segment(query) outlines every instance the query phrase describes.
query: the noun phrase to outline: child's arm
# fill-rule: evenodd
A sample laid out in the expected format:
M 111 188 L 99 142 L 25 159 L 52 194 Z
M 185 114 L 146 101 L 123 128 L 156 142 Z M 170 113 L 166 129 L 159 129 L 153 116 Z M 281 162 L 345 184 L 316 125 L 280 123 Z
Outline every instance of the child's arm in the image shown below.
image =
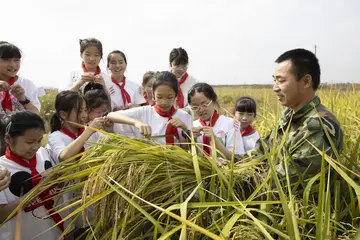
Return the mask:
M 4 222 L 13 211 L 19 206 L 22 201 L 26 198 L 27 194 L 23 195 L 25 196 L 20 197 L 16 200 L 10 203 L 4 204 L 0 204 L 0 224 L 4 223 Z M 7 199 L 6 198 L 4 193 L 0 193 L 0 196 L 1 202 L 4 202 L 3 199 Z M 15 214 L 14 216 L 16 216 Z
M 146 124 L 139 121 L 133 118 L 132 118 L 120 113 L 121 112 L 112 112 L 108 114 L 106 118 L 113 122 L 114 123 L 126 124 L 129 125 L 134 126 L 139 129 L 140 133 L 144 136 L 146 137 L 150 137 L 151 135 L 151 127 Z

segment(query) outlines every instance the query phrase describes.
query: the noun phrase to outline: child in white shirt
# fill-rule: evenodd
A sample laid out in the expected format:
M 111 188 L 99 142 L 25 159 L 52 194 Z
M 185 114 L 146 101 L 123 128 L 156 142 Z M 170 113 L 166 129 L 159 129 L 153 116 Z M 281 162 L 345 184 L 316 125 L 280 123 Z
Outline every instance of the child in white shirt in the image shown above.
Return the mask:
M 140 137 L 163 136 L 152 139 L 155 141 L 164 144 L 178 144 L 187 142 L 187 135 L 192 126 L 192 116 L 180 109 L 176 109 L 174 105 L 178 91 L 178 82 L 174 74 L 164 71 L 156 74 L 153 86 L 154 99 L 155 105 L 151 106 L 145 106 L 133 108 L 116 112 L 109 113 L 107 117 L 110 120 L 115 123 L 122 123 L 120 124 L 115 124 L 114 131 L 120 135 L 132 137 Z
M 20 49 L 14 45 L 10 43 L 6 42 L 0 42 L 0 100 L 1 104 L 0 109 L 0 117 L 5 115 L 14 111 L 20 111 L 25 109 L 33 112 L 37 114 L 39 113 L 41 104 L 38 98 L 38 88 L 34 84 L 34 83 L 27 79 L 19 76 L 17 74 L 20 68 L 22 55 Z
M 21 111 L 12 115 L 9 122 L 6 127 L 6 133 L 5 140 L 7 144 L 6 152 L 4 156 L 0 157 L 0 167 L 9 169 L 11 176 L 11 181 L 9 187 L 0 192 L 0 223 L 3 223 L 8 217 L 19 205 L 27 193 L 39 183 L 43 177 L 41 173 L 52 166 L 47 150 L 41 147 L 42 138 L 45 132 L 44 122 L 38 115 L 29 111 Z M 53 214 L 54 203 L 54 199 L 46 200 L 55 194 L 56 190 L 56 185 L 46 190 L 21 209 L 21 239 L 58 239 L 64 230 L 64 223 L 59 223 L 63 220 L 61 214 Z M 14 216 L 0 228 L 0 239 L 15 239 L 17 232 L 17 220 Z M 57 222 L 59 226 L 53 227 Z
M 231 159 L 233 153 L 238 154 L 244 153 L 244 148 L 242 138 L 239 132 L 234 128 L 234 119 L 221 115 L 220 116 L 215 107 L 218 106 L 217 96 L 213 88 L 208 83 L 196 83 L 190 90 L 188 94 L 188 101 L 192 109 L 200 119 L 194 121 L 192 131 L 198 143 L 200 143 L 205 154 L 211 155 L 211 138 L 214 137 L 216 149 L 222 153 L 227 159 Z
M 244 96 L 245 97 L 241 97 L 236 101 L 235 108 L 235 118 L 240 124 L 239 132 L 240 131 L 243 138 L 244 145 L 245 151 L 248 151 L 255 148 L 256 142 L 259 140 L 260 136 L 258 132 L 254 129 L 253 128 L 251 124 L 252 124 L 256 116 L 256 103 L 254 99 L 250 97 Z

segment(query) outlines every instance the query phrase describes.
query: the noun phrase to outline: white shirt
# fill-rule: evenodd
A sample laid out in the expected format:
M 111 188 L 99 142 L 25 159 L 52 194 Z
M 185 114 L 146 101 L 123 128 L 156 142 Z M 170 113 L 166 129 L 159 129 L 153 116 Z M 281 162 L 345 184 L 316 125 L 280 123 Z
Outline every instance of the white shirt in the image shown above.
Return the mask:
M 253 132 L 248 135 L 241 137 L 243 138 L 244 146 L 246 152 L 250 150 L 254 149 L 257 142 L 260 138 L 260 137 L 259 133 L 255 130 Z
M 42 234 L 33 239 L 53 240 L 58 239 L 62 233 L 59 227 L 50 228 L 56 224 L 52 217 L 44 218 L 49 215 L 48 211 L 43 205 L 31 211 L 26 212 L 22 209 L 21 216 L 21 239 L 32 239 L 39 234 Z M 0 159 L 0 166 L 7 168 L 11 173 L 11 182 L 9 188 L 6 189 L 0 192 L 0 204 L 8 204 L 14 202 L 19 198 L 21 189 L 20 188 L 20 182 L 31 177 L 31 173 L 30 169 L 22 167 L 14 162 L 9 160 L 3 155 Z M 17 223 L 17 215 L 0 228 L 0 239 L 8 240 L 15 239 Z M 40 174 L 50 167 L 51 167 L 50 157 L 46 149 L 40 148 L 37 153 L 37 162 L 36 169 Z M 54 202 L 59 203 L 56 199 Z
M 120 113 L 127 116 L 138 120 L 141 122 L 146 124 L 150 126 L 152 130 L 152 136 L 166 135 L 166 127 L 167 129 L 166 123 L 168 122 L 168 118 L 160 116 L 155 110 L 153 106 L 143 106 L 141 107 L 137 107 L 125 110 L 117 111 Z M 114 132 L 120 135 L 130 137 L 143 138 L 138 129 L 133 126 L 122 124 L 114 124 Z M 173 118 L 177 118 L 181 120 L 187 127 L 190 130 L 192 126 L 192 118 L 189 114 L 182 110 L 178 109 L 172 117 Z M 166 144 L 166 140 L 164 136 L 163 138 L 154 138 L 153 141 L 163 144 Z M 180 141 L 183 141 L 182 130 L 178 128 L 179 138 L 180 136 Z
M 212 127 L 215 135 L 224 145 L 228 150 L 232 151 L 234 147 L 234 138 L 236 138 L 235 154 L 240 154 L 245 152 L 244 147 L 243 140 L 239 131 L 236 131 L 235 127 L 234 126 L 234 119 L 221 115 L 220 115 L 214 126 Z M 202 126 L 199 120 L 197 120 L 193 122 L 194 127 L 198 127 Z M 203 144 L 203 136 L 199 136 L 197 139 L 197 142 Z M 209 121 L 205 122 L 208 126 L 209 122 Z
M 25 78 L 21 76 L 20 75 L 14 84 L 18 84 L 19 85 L 24 89 L 25 93 L 25 96 L 40 112 L 41 104 L 38 98 L 39 91 L 38 89 L 32 81 Z M 1 103 L 4 98 L 0 96 L 0 105 Z M 0 92 L 2 96 L 2 94 L 5 92 Z M 10 94 L 12 95 L 11 92 L 10 90 Z
M 75 84 L 84 73 L 83 69 L 81 67 L 81 69 L 76 71 L 72 71 L 69 78 L 63 87 L 59 88 L 59 92 L 64 90 L 68 90 L 72 88 L 74 84 Z M 99 75 L 103 77 L 104 79 L 105 85 L 108 89 L 109 88 L 110 80 L 109 76 L 105 72 L 101 71 Z M 85 87 L 87 83 L 85 83 L 81 88 L 81 89 Z
M 190 75 L 188 75 L 188 76 L 184 83 L 180 85 L 180 90 L 181 88 L 184 98 L 184 108 L 188 106 L 189 105 L 188 100 L 188 93 L 189 91 L 192 87 L 194 85 L 197 83 L 197 80 L 193 77 Z M 177 108 L 180 107 L 176 105 L 176 103 L 175 102 L 175 107 Z
M 38 97 L 45 96 L 46 95 L 46 91 L 44 87 L 39 87 L 38 90 Z
M 146 102 L 142 94 L 141 86 L 131 81 L 126 78 L 124 87 L 125 89 L 128 93 L 130 97 L 132 105 L 133 104 L 138 104 L 138 105 Z M 113 110 L 116 107 L 120 107 L 124 106 L 120 88 L 110 79 L 109 85 L 108 86 L 108 90 L 110 94 L 111 98 L 111 104 Z
M 59 157 L 62 151 L 70 144 L 74 141 L 74 139 L 60 131 L 55 131 L 48 136 L 48 143 L 47 148 L 49 151 L 51 155 L 53 162 L 54 165 L 58 164 L 60 161 L 59 162 Z M 93 142 L 97 142 L 98 139 L 100 135 L 98 132 L 94 132 L 96 133 L 92 134 L 88 141 Z M 85 144 L 83 148 L 87 149 L 91 146 L 89 144 Z
M 62 151 L 70 144 L 74 141 L 74 139 L 60 131 L 55 131 L 48 136 L 48 143 L 47 147 L 52 157 L 52 161 L 53 165 L 59 164 L 60 160 L 59 161 L 59 157 Z M 76 197 L 77 192 L 70 192 L 68 193 L 63 195 L 63 197 L 64 201 L 69 202 L 75 197 Z M 93 142 L 97 142 L 98 138 L 100 137 L 100 133 L 96 132 L 91 135 L 91 136 L 88 140 L 88 141 Z M 82 216 L 75 221 L 75 227 L 82 227 L 83 222 L 82 220 Z M 90 206 L 87 208 L 88 212 L 88 216 L 90 219 L 93 215 L 93 208 L 94 207 Z M 87 144 L 85 144 L 83 148 L 88 149 L 91 145 Z

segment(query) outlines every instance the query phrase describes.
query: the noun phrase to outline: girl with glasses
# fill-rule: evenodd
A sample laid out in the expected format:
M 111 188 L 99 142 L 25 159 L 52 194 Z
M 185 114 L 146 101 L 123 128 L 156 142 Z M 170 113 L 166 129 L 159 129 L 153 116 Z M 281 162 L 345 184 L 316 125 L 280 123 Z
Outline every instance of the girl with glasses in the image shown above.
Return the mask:
M 239 131 L 236 131 L 234 124 L 234 119 L 219 114 L 215 107 L 218 107 L 217 96 L 213 88 L 208 83 L 196 83 L 190 90 L 188 94 L 188 101 L 191 105 L 191 109 L 195 112 L 199 119 L 193 122 L 194 127 L 191 129 L 197 142 L 201 144 L 205 155 L 211 155 L 211 139 L 214 138 L 216 149 L 222 153 L 226 159 L 231 159 L 233 150 L 235 154 L 244 153 L 244 148 L 242 138 Z M 234 142 L 234 137 L 236 141 Z

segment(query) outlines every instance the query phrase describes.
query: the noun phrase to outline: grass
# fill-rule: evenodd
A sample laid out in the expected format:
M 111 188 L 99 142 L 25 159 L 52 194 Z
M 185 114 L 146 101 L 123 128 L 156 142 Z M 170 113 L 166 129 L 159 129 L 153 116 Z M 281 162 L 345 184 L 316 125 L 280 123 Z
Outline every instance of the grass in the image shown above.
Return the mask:
M 88 239 L 92 239 L 94 235 L 99 239 L 152 239 L 251 239 L 353 239 L 359 226 L 360 208 L 359 164 L 360 126 L 360 93 L 357 85 L 350 85 L 341 89 L 331 86 L 318 92 L 323 104 L 329 108 L 338 118 L 344 131 L 344 149 L 337 161 L 323 154 L 322 172 L 307 181 L 303 189 L 295 189 L 285 181 L 280 180 L 275 173 L 273 162 L 277 149 L 273 149 L 267 156 L 271 171 L 264 179 L 258 170 L 262 164 L 261 159 L 248 159 L 238 167 L 217 168 L 214 158 L 204 158 L 196 155 L 197 145 L 193 144 L 191 154 L 179 148 L 159 145 L 143 140 L 129 139 L 111 135 L 85 153 L 79 161 L 73 158 L 58 165 L 42 184 L 35 188 L 29 199 L 52 184 L 68 183 L 62 190 L 63 193 L 77 191 L 81 193 L 72 201 L 74 208 L 71 212 L 71 217 L 87 217 L 86 211 L 88 206 L 94 207 L 93 231 L 88 233 Z M 258 103 L 258 115 L 254 125 L 263 137 L 272 129 L 278 119 L 281 108 L 270 88 L 218 87 L 216 91 L 220 97 L 221 113 L 230 114 L 237 98 L 245 95 L 252 96 Z M 42 112 L 46 116 L 53 108 L 47 107 Z M 48 103 L 42 103 L 51 105 L 52 96 L 47 96 Z M 271 187 L 270 181 L 275 183 L 275 188 Z

